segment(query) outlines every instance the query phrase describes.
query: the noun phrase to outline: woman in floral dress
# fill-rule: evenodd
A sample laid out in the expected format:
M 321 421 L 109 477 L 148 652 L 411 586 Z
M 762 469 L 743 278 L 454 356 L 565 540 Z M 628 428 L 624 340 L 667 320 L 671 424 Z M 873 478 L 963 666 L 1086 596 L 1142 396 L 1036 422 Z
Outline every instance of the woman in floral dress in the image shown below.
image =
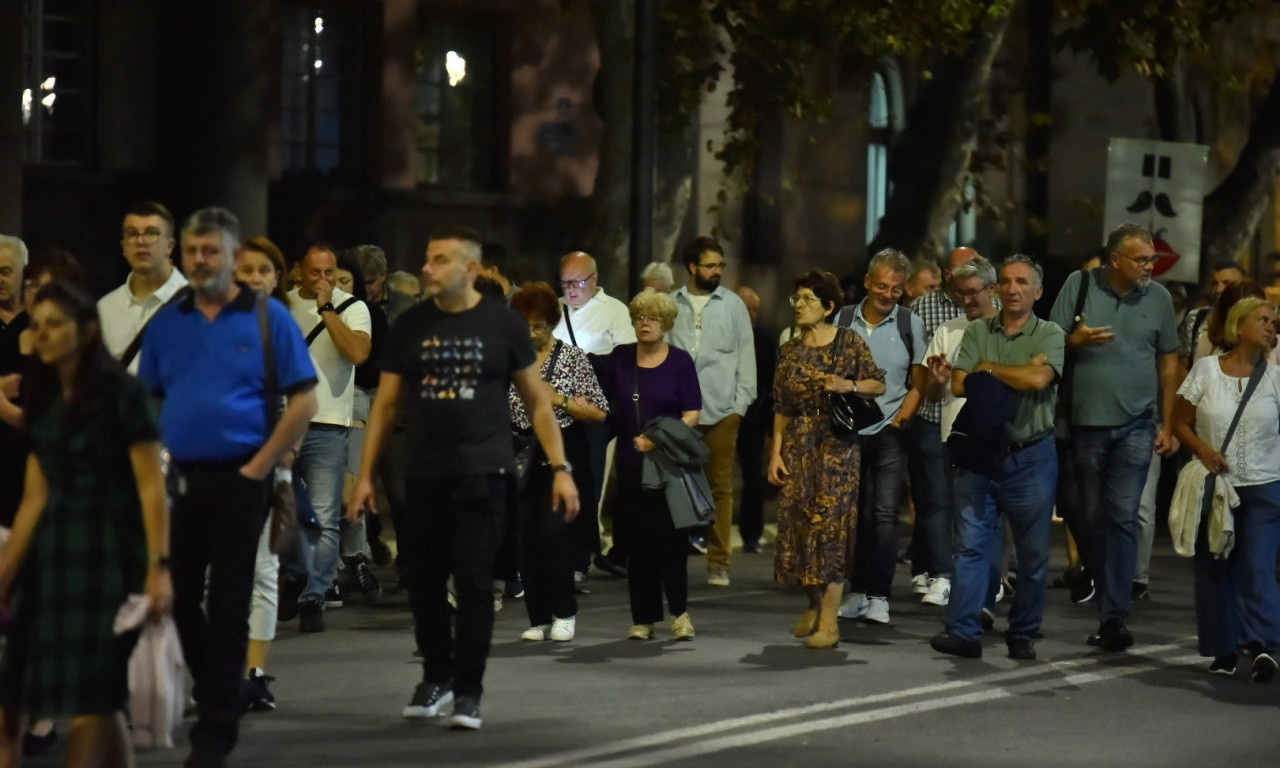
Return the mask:
M 855 436 L 850 442 L 833 435 L 825 393 L 855 393 L 868 399 L 884 392 L 884 372 L 876 366 L 868 347 L 857 333 L 834 327 L 829 321 L 838 309 L 841 291 L 838 281 L 831 273 L 814 271 L 796 280 L 791 302 L 799 334 L 781 346 L 774 383 L 775 412 L 769 482 L 782 486 L 775 551 L 775 576 L 781 584 L 805 586 L 809 607 L 793 626 L 793 634 L 812 648 L 835 648 L 839 638 L 836 615 L 847 574 L 852 570 L 857 514 L 859 475 L 859 449 Z

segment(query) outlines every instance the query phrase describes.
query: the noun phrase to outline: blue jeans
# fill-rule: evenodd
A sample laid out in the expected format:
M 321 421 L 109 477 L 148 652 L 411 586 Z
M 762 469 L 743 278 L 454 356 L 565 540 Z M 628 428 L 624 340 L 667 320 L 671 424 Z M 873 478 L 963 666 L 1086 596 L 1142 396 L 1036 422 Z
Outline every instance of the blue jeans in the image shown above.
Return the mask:
M 334 579 L 339 556 L 339 522 L 343 514 L 342 503 L 343 477 L 347 463 L 348 427 L 311 423 L 293 467 L 294 482 L 300 506 L 307 505 L 314 511 L 316 526 L 301 525 L 297 550 L 290 559 L 290 571 L 307 573 L 307 584 L 299 597 L 299 602 L 324 599 L 324 594 Z
M 901 490 L 906 472 L 905 431 L 887 426 L 876 434 L 861 437 L 861 472 L 854 572 L 851 582 L 852 591 L 888 599 L 896 564 Z
M 912 573 L 926 572 L 933 577 L 951 575 L 953 549 L 951 492 L 948 471 L 951 462 L 948 449 L 941 439 L 941 425 L 918 418 L 911 421 L 908 467 L 912 497 L 915 507 L 915 526 L 919 535 L 913 537 L 917 545 L 912 555 Z
M 1054 439 L 1047 437 L 1005 458 L 999 479 L 962 469 L 957 469 L 954 491 L 958 539 L 946 626 L 949 632 L 970 640 L 981 637 L 981 611 L 992 587 L 991 581 L 1003 549 L 1003 519 L 1009 522 L 1016 552 L 1018 585 L 1010 609 L 1006 639 L 1030 639 L 1038 632 L 1044 611 L 1051 524 L 1057 481 L 1057 463 Z
M 1155 431 L 1151 417 L 1144 414 L 1119 427 L 1072 427 L 1072 438 L 1080 504 L 1068 520 L 1083 563 L 1092 575 L 1099 592 L 1099 610 L 1102 621 L 1114 618 L 1128 620 L 1136 563 L 1139 504 L 1151 462 Z
M 1280 588 L 1276 581 L 1276 557 L 1280 542 L 1280 481 L 1260 485 L 1236 488 L 1242 502 L 1234 512 L 1236 540 L 1233 556 L 1236 561 L 1236 581 L 1239 591 L 1241 644 L 1256 642 L 1273 652 L 1280 647 Z

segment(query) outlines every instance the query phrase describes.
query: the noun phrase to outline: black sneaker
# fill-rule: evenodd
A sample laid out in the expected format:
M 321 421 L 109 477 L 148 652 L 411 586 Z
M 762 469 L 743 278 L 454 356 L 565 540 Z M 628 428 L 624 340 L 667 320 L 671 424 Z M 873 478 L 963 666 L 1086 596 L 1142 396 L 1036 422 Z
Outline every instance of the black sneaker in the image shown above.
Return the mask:
M 462 696 L 455 700 L 452 714 L 445 723 L 453 730 L 478 730 L 481 726 L 481 717 L 478 697 Z
M 941 653 L 967 658 L 980 658 L 982 654 L 982 647 L 980 641 L 966 639 L 949 632 L 943 632 L 934 636 L 930 642 L 931 648 Z
M 1030 639 L 1024 638 L 1011 638 L 1006 641 L 1008 653 L 1008 658 L 1016 660 L 1036 660 L 1036 652 L 1033 644 Z
M 616 561 L 606 554 L 596 554 L 593 559 L 593 563 L 596 568 L 616 577 L 623 578 L 628 578 L 628 571 L 625 565 Z
M 324 594 L 324 606 L 327 608 L 341 608 L 344 604 L 340 587 L 336 577 Z
M 1215 657 L 1208 669 L 1210 674 L 1226 676 L 1234 676 L 1237 669 L 1237 654 L 1232 653 Z
M 1137 601 L 1140 600 L 1146 600 L 1150 598 L 1150 594 L 1148 584 L 1141 582 L 1135 581 L 1132 583 L 1131 594 L 1131 600 Z
M 1275 675 L 1280 666 L 1274 658 L 1268 653 L 1264 651 L 1255 655 L 1251 667 L 1251 678 L 1254 682 L 1263 683 L 1269 683 Z
M 311 599 L 301 604 L 299 615 L 299 628 L 300 632 L 318 633 L 326 631 L 323 619 L 323 614 L 325 607 L 325 603 L 319 600 Z
M 432 683 L 424 682 L 417 685 L 410 702 L 402 711 L 402 716 L 406 718 L 432 718 L 442 714 L 442 708 L 453 701 L 453 692 L 448 684 Z
M 995 614 L 990 608 L 982 607 L 980 619 L 984 632 L 988 632 L 993 630 L 995 625 Z
M 257 712 L 273 711 L 276 707 L 274 695 L 268 690 L 268 683 L 275 681 L 274 677 L 266 675 L 261 668 L 251 668 L 245 686 L 246 710 Z
M 689 550 L 688 554 L 693 555 L 705 555 L 708 550 L 706 538 L 703 534 L 691 534 L 689 538 Z
M 505 598 L 514 599 L 520 599 L 524 597 L 525 593 L 525 589 L 522 580 L 519 578 L 505 580 L 503 594 Z
M 1088 571 L 1084 569 L 1075 579 L 1070 588 L 1070 597 L 1073 603 L 1080 604 L 1084 604 L 1093 600 L 1096 595 L 1096 591 L 1094 581 Z
M 366 560 L 361 559 L 357 564 L 355 569 L 356 583 L 362 598 L 367 603 L 376 605 L 382 594 L 382 586 Z
M 1087 644 L 1091 646 L 1100 647 L 1109 652 L 1118 652 L 1126 650 L 1134 644 L 1134 640 L 1123 620 L 1113 617 L 1103 622 L 1098 631 L 1088 638 Z
M 24 733 L 22 739 L 22 753 L 24 757 L 30 757 L 42 755 L 52 749 L 59 739 L 56 728 L 51 727 L 47 734 L 41 735 L 34 734 L 29 730 Z
M 389 564 L 392 558 L 392 554 L 388 545 L 380 538 L 375 538 L 369 543 L 372 560 L 375 564 L 381 567 Z
M 306 577 L 288 573 L 282 569 L 279 591 L 278 606 L 278 620 L 287 622 L 297 617 L 300 609 L 299 599 L 308 582 Z

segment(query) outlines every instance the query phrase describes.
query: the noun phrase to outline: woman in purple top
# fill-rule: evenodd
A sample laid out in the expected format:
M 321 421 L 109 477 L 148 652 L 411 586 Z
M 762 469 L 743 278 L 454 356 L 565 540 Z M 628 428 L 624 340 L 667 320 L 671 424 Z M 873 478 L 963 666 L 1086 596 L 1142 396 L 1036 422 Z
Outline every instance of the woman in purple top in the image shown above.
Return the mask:
M 614 466 L 617 483 L 615 533 L 620 525 L 626 532 L 632 547 L 629 564 L 629 592 L 633 624 L 627 637 L 641 641 L 653 637 L 655 624 L 663 618 L 662 596 L 665 591 L 675 640 L 692 640 L 695 633 L 687 611 L 686 532 L 675 528 L 661 492 L 648 492 L 641 485 L 643 454 L 656 446 L 641 434 L 647 422 L 666 415 L 696 427 L 702 400 L 694 363 L 689 353 L 666 342 L 665 335 L 673 327 L 678 308 L 670 296 L 647 288 L 632 300 L 629 307 L 638 342 L 615 347 L 601 373 L 600 385 L 609 399 L 617 436 Z

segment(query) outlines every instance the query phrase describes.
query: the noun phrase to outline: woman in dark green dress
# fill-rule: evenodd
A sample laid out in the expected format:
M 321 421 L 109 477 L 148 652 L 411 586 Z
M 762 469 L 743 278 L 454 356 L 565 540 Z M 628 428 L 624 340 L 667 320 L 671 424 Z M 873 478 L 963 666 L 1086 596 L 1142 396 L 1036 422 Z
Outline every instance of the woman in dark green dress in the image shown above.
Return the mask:
M 159 431 L 144 387 L 110 359 L 102 345 L 95 302 L 80 288 L 59 280 L 41 289 L 32 312 L 35 351 L 40 363 L 31 374 L 30 401 L 24 409 L 30 445 L 24 494 L 8 544 L 0 554 L 0 604 L 12 608 L 12 623 L 0 664 L 0 765 L 17 765 L 21 717 L 72 717 L 64 766 L 132 764 L 132 751 L 122 711 L 128 697 L 127 663 L 138 633 L 113 634 L 114 615 L 130 593 L 146 592 L 153 617 L 170 610 L 171 588 L 167 567 L 168 515 L 159 448 Z

